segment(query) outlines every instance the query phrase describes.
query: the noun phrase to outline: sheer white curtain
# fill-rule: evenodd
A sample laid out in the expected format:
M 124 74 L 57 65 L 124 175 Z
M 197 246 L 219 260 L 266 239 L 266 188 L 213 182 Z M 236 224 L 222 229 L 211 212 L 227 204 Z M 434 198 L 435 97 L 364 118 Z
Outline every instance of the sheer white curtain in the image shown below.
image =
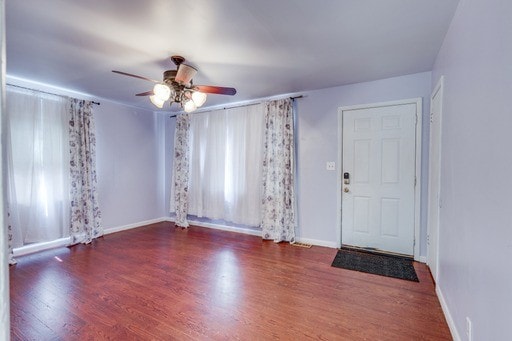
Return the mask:
M 63 98 L 29 91 L 7 88 L 7 153 L 7 194 L 8 216 L 11 244 L 14 248 L 29 244 L 50 241 L 69 236 L 69 214 L 70 210 L 69 187 L 69 153 L 67 101 Z
M 262 104 L 194 114 L 190 118 L 190 125 L 188 209 L 188 214 L 213 219 L 220 219 L 234 223 L 255 226 L 259 226 L 261 221 L 261 212 L 260 208 L 261 194 L 262 152 L 264 117 Z

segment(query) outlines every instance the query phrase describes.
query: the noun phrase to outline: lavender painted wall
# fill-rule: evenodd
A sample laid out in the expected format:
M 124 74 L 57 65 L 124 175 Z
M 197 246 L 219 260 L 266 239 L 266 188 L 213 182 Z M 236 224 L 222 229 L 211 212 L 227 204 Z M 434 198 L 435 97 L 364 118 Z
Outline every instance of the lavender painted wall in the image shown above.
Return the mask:
M 429 104 L 431 77 L 430 72 L 416 74 L 369 82 L 330 88 L 306 93 L 304 98 L 300 99 L 297 106 L 298 128 L 298 197 L 299 225 L 298 234 L 300 239 L 304 239 L 313 242 L 318 241 L 322 244 L 334 246 L 340 242 L 341 237 L 337 228 L 337 213 L 339 209 L 337 201 L 337 172 L 326 171 L 326 161 L 334 161 L 339 168 L 338 157 L 338 108 L 344 106 L 382 102 L 423 97 L 423 119 L 422 124 L 423 130 L 422 173 L 427 175 L 428 165 L 427 151 L 428 147 L 428 136 Z M 422 189 L 421 234 L 420 254 L 425 256 L 426 250 L 425 238 L 426 234 L 426 177 L 421 182 Z
M 472 320 L 473 340 L 512 340 L 512 269 L 511 265 L 512 255 L 512 157 L 509 149 L 512 144 L 512 111 L 510 101 L 512 90 L 512 2 L 508 0 L 461 0 L 433 69 L 433 86 L 444 74 L 444 92 L 442 138 L 441 194 L 438 288 L 445 300 L 454 326 L 462 339 L 466 339 L 466 316 Z
M 164 199 L 165 192 L 164 183 L 164 165 L 162 157 L 163 145 L 160 140 L 162 134 L 156 113 L 111 102 L 102 99 L 101 105 L 94 108 L 97 138 L 97 162 L 99 197 L 100 206 L 102 210 L 102 221 L 105 229 L 123 226 L 160 218 L 166 215 Z

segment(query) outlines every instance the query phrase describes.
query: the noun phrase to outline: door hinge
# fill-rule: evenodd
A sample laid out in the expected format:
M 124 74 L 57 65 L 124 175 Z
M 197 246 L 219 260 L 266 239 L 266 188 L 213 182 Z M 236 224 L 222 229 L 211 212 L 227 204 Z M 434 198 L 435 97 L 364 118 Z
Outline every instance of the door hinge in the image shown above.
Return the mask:
M 415 175 L 414 182 L 414 187 L 416 187 L 417 183 L 417 178 Z

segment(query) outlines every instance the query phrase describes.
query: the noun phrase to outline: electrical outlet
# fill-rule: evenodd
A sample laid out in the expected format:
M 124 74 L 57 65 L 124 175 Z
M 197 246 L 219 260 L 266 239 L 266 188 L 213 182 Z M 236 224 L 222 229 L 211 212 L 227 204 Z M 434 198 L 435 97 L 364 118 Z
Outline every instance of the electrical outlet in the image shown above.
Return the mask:
M 469 317 L 466 317 L 466 331 L 467 339 L 468 341 L 472 341 L 472 323 Z
M 326 170 L 333 171 L 335 170 L 335 162 L 326 162 Z

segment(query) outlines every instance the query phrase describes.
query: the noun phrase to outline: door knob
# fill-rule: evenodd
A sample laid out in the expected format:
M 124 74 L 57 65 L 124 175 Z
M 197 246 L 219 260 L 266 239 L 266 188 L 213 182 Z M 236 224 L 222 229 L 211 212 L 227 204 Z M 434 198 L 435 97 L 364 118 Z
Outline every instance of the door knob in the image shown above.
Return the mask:
M 349 188 L 347 187 L 345 187 L 344 190 L 345 193 L 348 193 L 349 192 Z

